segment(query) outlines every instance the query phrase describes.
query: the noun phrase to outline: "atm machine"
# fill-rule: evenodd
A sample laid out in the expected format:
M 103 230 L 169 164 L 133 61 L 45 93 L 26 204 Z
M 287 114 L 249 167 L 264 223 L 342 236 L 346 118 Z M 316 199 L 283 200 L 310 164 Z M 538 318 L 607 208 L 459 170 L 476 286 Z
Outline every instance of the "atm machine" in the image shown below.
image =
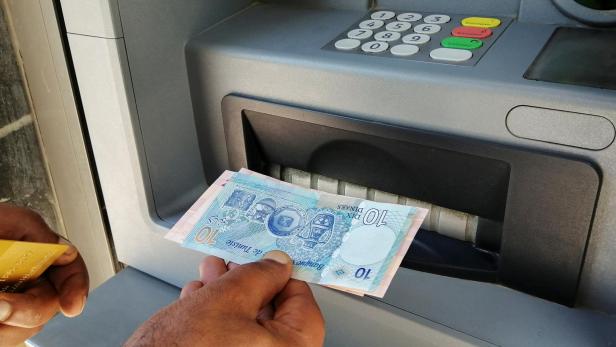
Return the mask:
M 61 0 L 58 7 L 77 84 L 117 256 L 128 267 L 92 294 L 86 312 L 78 319 L 55 318 L 31 343 L 36 346 L 119 345 L 153 312 L 175 299 L 182 284 L 196 277 L 196 264 L 204 256 L 162 239 L 168 229 L 224 169 L 250 169 L 317 188 L 320 181 L 334 183 L 338 193 L 399 202 L 414 199 L 451 212 L 450 217 L 420 231 L 384 299 L 360 298 L 317 286 L 312 287 L 327 320 L 327 346 L 447 346 L 454 345 L 555 346 L 608 346 L 616 344 L 616 149 L 613 144 L 616 133 L 616 4 L 612 1 L 556 0 L 298 0 L 253 2 L 248 0 Z

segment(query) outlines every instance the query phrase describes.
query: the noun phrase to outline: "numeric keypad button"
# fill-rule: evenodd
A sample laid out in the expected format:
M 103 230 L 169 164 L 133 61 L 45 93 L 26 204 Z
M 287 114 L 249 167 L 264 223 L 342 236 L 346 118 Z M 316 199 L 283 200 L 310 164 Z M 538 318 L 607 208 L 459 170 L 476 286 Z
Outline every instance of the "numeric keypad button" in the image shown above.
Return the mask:
M 452 19 L 447 15 L 435 14 L 433 15 L 429 15 L 424 18 L 424 22 L 430 24 L 443 24 L 447 23 Z
M 371 18 L 377 20 L 388 20 L 395 17 L 395 13 L 391 11 L 377 11 L 373 13 L 372 12 Z
M 380 20 L 369 19 L 371 20 L 366 20 L 361 22 L 359 25 L 359 26 L 361 29 L 365 29 L 372 30 L 380 28 L 384 25 L 384 22 Z
M 390 31 L 399 32 L 403 32 L 409 30 L 412 26 L 413 25 L 407 22 L 397 21 L 396 22 L 392 22 L 386 25 L 386 30 Z
M 410 56 L 415 54 L 419 52 L 419 48 L 417 46 L 408 44 L 400 44 L 393 47 L 392 47 L 390 51 L 393 55 L 398 56 Z
M 334 46 L 338 49 L 341 50 L 351 50 L 356 48 L 360 46 L 361 42 L 359 40 L 347 38 L 348 39 L 342 39 L 337 41 Z
M 438 33 L 441 29 L 442 28 L 438 25 L 434 24 L 419 24 L 414 27 L 414 31 L 415 33 L 428 34 L 433 34 Z
M 425 34 L 410 34 L 403 37 L 402 40 L 404 43 L 418 45 L 424 44 L 430 41 L 430 36 Z
M 348 37 L 352 39 L 358 39 L 358 40 L 370 38 L 373 34 L 373 31 L 368 29 L 356 29 L 352 30 L 347 33 L 347 37 Z
M 385 42 L 379 41 L 373 41 L 365 43 L 361 46 L 361 48 L 364 52 L 371 53 L 378 53 L 386 51 L 389 47 L 389 44 Z
M 394 41 L 400 39 L 401 35 L 399 32 L 385 31 L 381 31 L 374 35 L 374 39 L 378 41 L 383 41 L 387 42 Z
M 438 48 L 430 52 L 430 57 L 435 60 L 450 62 L 463 62 L 471 59 L 473 55 L 471 51 L 461 49 L 443 48 Z
M 422 17 L 422 15 L 418 13 L 414 13 L 408 12 L 410 13 L 403 13 L 397 16 L 398 21 L 411 22 L 415 22 L 421 19 Z

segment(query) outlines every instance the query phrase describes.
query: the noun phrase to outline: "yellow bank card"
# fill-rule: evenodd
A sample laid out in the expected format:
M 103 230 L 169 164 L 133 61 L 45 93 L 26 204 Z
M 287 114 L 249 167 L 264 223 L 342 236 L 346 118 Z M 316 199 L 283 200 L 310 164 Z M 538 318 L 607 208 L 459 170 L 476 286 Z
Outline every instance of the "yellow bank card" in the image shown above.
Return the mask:
M 69 245 L 59 244 L 37 243 L 5 240 L 0 240 L 0 292 L 14 292 L 20 289 L 24 284 L 34 281 L 68 249 Z

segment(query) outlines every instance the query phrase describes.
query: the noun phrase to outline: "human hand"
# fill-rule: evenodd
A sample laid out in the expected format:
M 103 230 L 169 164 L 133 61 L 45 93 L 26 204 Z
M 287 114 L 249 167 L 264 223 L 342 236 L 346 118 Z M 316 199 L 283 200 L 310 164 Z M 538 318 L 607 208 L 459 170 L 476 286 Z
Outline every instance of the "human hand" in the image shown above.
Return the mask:
M 183 289 L 179 300 L 162 309 L 141 326 L 127 342 L 125 346 L 269 346 L 322 346 L 325 334 L 323 318 L 310 289 L 305 282 L 290 279 L 292 267 L 290 258 L 284 252 L 274 251 L 266 254 L 261 261 L 239 266 L 231 263 L 227 267 L 222 259 L 215 257 L 206 257 L 200 265 L 200 281 L 189 282 Z
M 79 315 L 83 310 L 88 292 L 89 284 L 88 276 L 85 264 L 74 246 L 71 247 L 52 265 L 38 281 L 20 293 L 0 293 L 0 346 L 14 346 L 33 336 L 41 330 L 44 324 L 60 310 L 67 318 Z M 33 242 L 57 243 L 60 239 L 46 224 L 40 216 L 31 210 L 0 203 L 0 239 Z

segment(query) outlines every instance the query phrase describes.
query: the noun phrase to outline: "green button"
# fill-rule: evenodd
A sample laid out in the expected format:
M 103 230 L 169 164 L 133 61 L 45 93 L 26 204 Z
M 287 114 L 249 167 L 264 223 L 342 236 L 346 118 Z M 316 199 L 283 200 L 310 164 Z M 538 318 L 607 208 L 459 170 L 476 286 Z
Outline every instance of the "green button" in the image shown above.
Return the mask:
M 469 38 L 461 37 L 447 37 L 441 41 L 441 45 L 447 48 L 462 49 L 473 50 L 481 47 L 484 44 L 481 40 Z

